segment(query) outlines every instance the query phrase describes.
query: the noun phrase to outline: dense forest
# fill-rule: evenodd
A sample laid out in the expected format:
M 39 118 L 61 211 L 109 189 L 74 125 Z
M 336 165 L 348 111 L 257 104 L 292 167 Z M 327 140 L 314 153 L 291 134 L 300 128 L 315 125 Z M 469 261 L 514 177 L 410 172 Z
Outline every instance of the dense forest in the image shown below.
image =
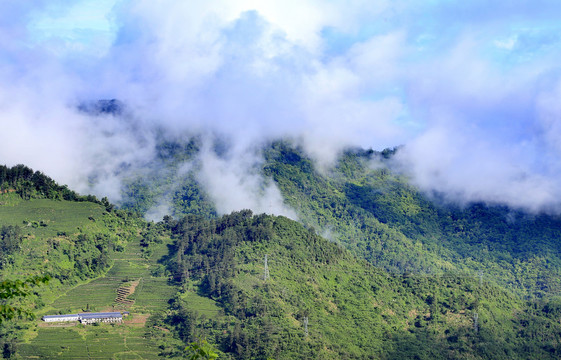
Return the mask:
M 559 356 L 557 345 L 561 335 L 560 315 L 561 303 L 553 299 L 526 302 L 490 282 L 478 278 L 451 275 L 433 276 L 389 273 L 358 259 L 341 247 L 318 236 L 314 231 L 286 218 L 262 215 L 252 216 L 251 211 L 241 211 L 210 221 L 192 215 L 170 223 L 175 238 L 174 249 L 167 262 L 169 271 L 185 291 L 196 291 L 218 302 L 224 311 L 224 317 L 207 325 L 189 310 L 189 305 L 177 298 L 172 305 L 173 313 L 163 321 L 173 326 L 179 337 L 188 343 L 198 337 L 212 338 L 221 350 L 237 359 L 282 359 L 427 358 L 527 358 L 537 356 L 541 358 L 555 358 Z M 194 289 L 185 285 L 198 284 Z
M 333 172 L 325 176 L 315 170 L 312 161 L 304 156 L 301 151 L 280 141 L 266 151 L 267 162 L 263 172 L 274 178 L 288 203 L 298 210 L 303 222 L 318 229 L 369 262 L 390 272 L 428 274 L 456 273 L 466 275 L 479 274 L 489 280 L 493 280 L 527 298 L 539 298 L 560 292 L 561 256 L 558 240 L 561 236 L 561 217 L 544 214 L 531 214 L 501 206 L 481 204 L 456 204 L 443 201 L 439 194 L 425 195 L 410 184 L 406 177 L 392 169 L 391 156 L 393 151 L 380 152 L 357 150 L 345 152 Z
M 561 219 L 557 216 L 542 214 L 532 214 L 498 205 L 477 204 L 459 204 L 446 202 L 440 194 L 424 194 L 410 184 L 406 176 L 393 166 L 392 158 L 399 149 L 388 149 L 379 152 L 371 150 L 351 149 L 342 154 L 335 167 L 326 172 L 317 170 L 312 160 L 298 147 L 287 141 L 277 141 L 262 149 L 265 160 L 261 174 L 275 181 L 282 193 L 287 204 L 296 210 L 304 227 L 327 238 L 377 270 L 382 271 L 390 278 L 422 279 L 440 290 L 442 278 L 473 282 L 473 286 L 484 284 L 512 298 L 503 301 L 514 304 L 511 315 L 505 315 L 504 323 L 498 327 L 512 338 L 519 338 L 528 333 L 524 326 L 550 326 L 538 320 L 534 323 L 527 317 L 548 312 L 555 307 L 560 289 L 561 256 L 558 240 L 561 234 Z M 189 201 L 171 203 L 175 216 L 181 218 L 182 214 L 199 214 L 202 218 L 217 221 L 216 214 L 203 190 L 204 186 L 191 176 L 183 178 L 184 184 L 175 190 L 173 199 L 189 199 L 194 193 L 197 198 L 192 208 Z M 170 170 L 186 161 L 197 162 L 195 141 L 184 143 L 165 143 L 165 162 Z M 216 260 L 203 260 L 188 251 L 177 257 L 189 259 L 172 265 L 190 275 L 199 266 L 206 266 Z M 228 291 L 218 279 L 227 278 L 229 274 L 217 274 L 199 279 L 206 290 L 213 282 L 212 291 Z M 471 313 L 471 326 L 476 312 L 480 326 L 482 315 L 466 302 L 457 309 L 464 314 Z M 501 343 L 497 350 L 530 345 L 508 345 L 496 339 L 487 343 Z M 432 324 L 433 335 L 441 332 L 452 333 L 450 329 L 439 328 Z M 518 326 L 511 327 L 511 320 L 524 314 Z M 159 190 L 146 182 L 144 190 L 149 193 Z M 233 255 L 227 255 L 219 261 L 231 261 Z M 453 298 L 463 298 L 467 295 L 461 291 Z M 524 354 L 519 348 L 510 354 Z M 472 355 L 478 351 L 472 342 Z M 498 352 L 488 358 L 501 358 Z M 416 352 L 423 347 L 419 339 Z M 530 357 L 531 351 L 519 357 Z M 188 156 L 182 151 L 189 147 Z M 453 341 L 456 336 L 447 336 Z M 386 349 L 380 353 L 391 353 Z

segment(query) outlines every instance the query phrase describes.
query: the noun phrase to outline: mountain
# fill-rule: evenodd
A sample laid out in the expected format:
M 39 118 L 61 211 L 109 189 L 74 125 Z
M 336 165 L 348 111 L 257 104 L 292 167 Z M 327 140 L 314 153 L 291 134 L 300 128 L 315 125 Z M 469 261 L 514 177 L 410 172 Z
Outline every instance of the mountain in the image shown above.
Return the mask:
M 297 213 L 298 222 L 281 216 L 255 215 L 248 209 L 220 216 L 196 173 L 200 165 L 201 146 L 197 139 L 160 142 L 158 159 L 140 175 L 133 175 L 126 181 L 120 210 L 105 199 L 81 195 L 24 166 L 0 167 L 0 221 L 2 248 L 1 279 L 20 279 L 45 273 L 53 279 L 12 304 L 43 314 L 126 308 L 133 316 L 121 326 L 45 327 L 38 321 L 10 320 L 1 323 L 3 356 L 55 358 L 90 357 L 102 354 L 109 358 L 182 358 L 187 345 L 205 338 L 222 359 L 351 359 L 374 358 L 397 359 L 416 358 L 515 359 L 559 357 L 561 302 L 559 298 L 559 216 L 526 213 L 500 206 L 450 204 L 434 193 L 429 196 L 417 190 L 391 163 L 396 151 L 348 150 L 332 169 L 318 169 L 302 150 L 287 141 L 273 142 L 264 148 L 260 174 L 275 183 L 285 200 Z M 155 223 L 140 218 L 163 198 L 170 200 L 170 215 Z
M 324 175 L 314 169 L 313 164 L 299 150 L 278 142 L 266 151 L 267 164 L 263 171 L 275 180 L 288 204 L 297 209 L 302 221 L 314 227 L 376 266 L 398 273 L 407 271 L 420 274 L 434 274 L 453 273 L 465 275 L 479 275 L 525 297 L 536 298 L 559 294 L 560 257 L 561 216 L 525 213 L 519 210 L 479 203 L 462 205 L 445 202 L 438 194 L 427 196 L 410 184 L 407 178 L 392 168 L 390 151 L 380 153 L 360 150 L 346 152 L 331 173 Z
M 275 141 L 262 148 L 261 153 L 264 159 L 257 170 L 263 178 L 273 182 L 280 191 L 285 204 L 294 209 L 299 221 L 377 267 L 399 274 L 406 272 L 428 275 L 455 274 L 465 276 L 480 276 L 514 292 L 525 299 L 541 298 L 559 294 L 561 287 L 561 249 L 557 239 L 561 238 L 561 216 L 541 213 L 533 214 L 499 205 L 453 203 L 446 200 L 442 194 L 426 194 L 417 189 L 401 171 L 395 167 L 392 158 L 399 149 L 389 149 L 379 152 L 371 150 L 351 149 L 343 153 L 332 169 L 318 169 L 314 161 L 305 155 L 304 151 L 288 141 Z M 159 143 L 157 166 L 141 176 L 128 178 L 123 194 L 122 207 L 145 213 L 163 200 L 167 200 L 167 210 L 177 218 L 187 214 L 200 214 L 208 218 L 217 217 L 217 211 L 198 174 L 201 167 L 201 143 L 196 137 L 186 141 L 166 141 Z

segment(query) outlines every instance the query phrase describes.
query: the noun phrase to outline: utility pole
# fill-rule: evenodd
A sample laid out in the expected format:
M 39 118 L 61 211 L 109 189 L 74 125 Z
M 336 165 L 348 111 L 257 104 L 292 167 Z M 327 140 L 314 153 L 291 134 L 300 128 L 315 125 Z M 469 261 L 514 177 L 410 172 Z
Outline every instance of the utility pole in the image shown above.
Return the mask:
M 308 335 L 308 317 L 306 317 L 308 316 L 304 317 L 304 328 L 305 336 L 307 339 Z
M 265 255 L 264 264 L 264 277 L 263 277 L 265 281 L 269 279 L 270 275 L 269 277 L 268 260 L 268 255 Z

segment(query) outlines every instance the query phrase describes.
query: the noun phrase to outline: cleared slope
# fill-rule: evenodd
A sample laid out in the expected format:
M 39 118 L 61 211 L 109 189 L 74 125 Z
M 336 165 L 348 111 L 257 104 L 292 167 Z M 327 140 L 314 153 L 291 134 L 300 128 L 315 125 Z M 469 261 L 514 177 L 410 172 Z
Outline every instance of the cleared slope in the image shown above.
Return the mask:
M 15 348 L 21 358 L 112 358 L 151 359 L 159 358 L 158 341 L 165 337 L 161 330 L 148 337 L 147 333 L 154 330 L 151 324 L 146 324 L 148 317 L 166 310 L 169 299 L 178 291 L 169 284 L 166 272 L 154 272 L 160 265 L 156 262 L 166 254 L 170 240 L 165 230 L 121 211 L 107 211 L 106 207 L 96 203 L 43 199 L 23 200 L 14 193 L 0 194 L 0 227 L 17 227 L 19 243 L 6 258 L 0 271 L 1 278 L 21 278 L 36 274 L 49 274 L 52 278 L 48 285 L 36 289 L 36 294 L 29 297 L 24 304 L 36 312 L 38 319 L 34 321 L 18 320 L 2 324 L 2 340 L 16 342 Z M 77 326 L 72 324 L 61 327 L 57 325 L 47 326 L 39 319 L 42 314 L 69 313 L 88 311 L 104 311 L 113 310 L 128 310 L 132 314 L 123 325 Z M 118 302 L 118 289 L 134 286 L 134 291 L 127 296 L 128 303 Z M 141 239 L 151 239 L 149 252 L 141 243 Z

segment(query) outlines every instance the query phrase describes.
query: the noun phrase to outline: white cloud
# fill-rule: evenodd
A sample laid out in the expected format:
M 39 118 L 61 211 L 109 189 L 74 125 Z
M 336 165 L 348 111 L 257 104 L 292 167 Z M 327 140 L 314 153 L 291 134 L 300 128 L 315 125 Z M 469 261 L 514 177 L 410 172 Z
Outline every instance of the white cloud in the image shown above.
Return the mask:
M 545 142 L 548 148 L 561 158 L 561 105 L 559 101 L 561 97 L 561 80 L 557 80 L 557 84 L 554 85 L 553 88 L 543 92 L 537 97 L 537 113 L 538 125 L 541 131 L 541 135 L 545 138 Z M 561 159 L 559 162 L 561 166 Z
M 442 193 L 450 200 L 464 203 L 481 201 L 497 204 L 506 204 L 527 209 L 531 211 L 537 211 L 544 207 L 552 207 L 556 202 L 554 196 L 559 192 L 551 180 L 535 172 L 524 158 L 524 145 L 512 146 L 507 149 L 499 145 L 491 143 L 480 133 L 480 129 L 456 129 L 453 125 L 446 124 L 432 128 L 407 145 L 399 155 L 397 160 L 405 162 L 406 173 L 414 175 L 413 181 L 423 189 Z
M 513 50 L 513 49 L 516 44 L 518 40 L 518 36 L 514 35 L 505 39 L 495 40 L 494 43 L 498 48 L 506 50 Z
M 197 178 L 216 205 L 218 213 L 223 214 L 244 209 L 251 209 L 257 213 L 265 213 L 283 215 L 293 219 L 297 218 L 294 211 L 285 205 L 281 194 L 274 182 L 264 179 L 260 176 L 258 165 L 261 161 L 257 154 L 246 148 L 234 148 L 222 158 L 214 152 L 207 145 L 201 154 L 200 159 L 202 166 Z

